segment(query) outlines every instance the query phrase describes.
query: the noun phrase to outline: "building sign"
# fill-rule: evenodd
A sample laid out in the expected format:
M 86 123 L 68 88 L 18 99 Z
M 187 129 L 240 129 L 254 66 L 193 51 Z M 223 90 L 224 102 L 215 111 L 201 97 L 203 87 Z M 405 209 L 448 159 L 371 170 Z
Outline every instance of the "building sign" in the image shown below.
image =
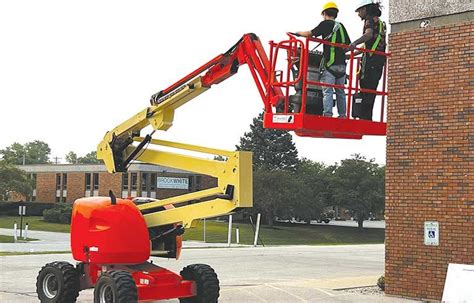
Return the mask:
M 189 179 L 187 178 L 183 178 L 163 177 L 158 177 L 157 180 L 157 188 L 174 189 L 188 189 L 189 187 Z
M 427 245 L 434 246 L 438 246 L 439 244 L 439 223 L 434 221 L 425 221 L 424 230 L 424 244 Z

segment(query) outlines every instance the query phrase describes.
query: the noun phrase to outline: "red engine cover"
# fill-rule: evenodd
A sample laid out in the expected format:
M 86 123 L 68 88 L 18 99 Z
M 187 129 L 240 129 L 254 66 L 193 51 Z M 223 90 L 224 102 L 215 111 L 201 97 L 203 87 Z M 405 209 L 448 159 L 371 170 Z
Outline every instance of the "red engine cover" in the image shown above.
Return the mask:
M 76 200 L 73 207 L 71 229 L 71 247 L 74 259 L 79 261 L 103 264 L 131 264 L 144 262 L 150 257 L 150 242 L 147 227 L 143 217 L 134 203 L 129 200 L 117 199 L 117 205 L 112 205 L 110 197 L 94 197 L 92 198 L 84 198 Z

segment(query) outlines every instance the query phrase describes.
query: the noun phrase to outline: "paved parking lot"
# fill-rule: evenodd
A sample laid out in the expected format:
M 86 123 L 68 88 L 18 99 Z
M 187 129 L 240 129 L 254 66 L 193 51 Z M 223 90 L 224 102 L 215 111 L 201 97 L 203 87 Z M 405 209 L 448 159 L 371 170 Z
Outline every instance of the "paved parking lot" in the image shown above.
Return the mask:
M 212 266 L 218 273 L 221 285 L 220 302 L 412 302 L 407 300 L 380 296 L 371 296 L 347 293 L 338 289 L 350 287 L 374 285 L 384 269 L 384 245 L 354 245 L 352 246 L 304 246 L 217 248 L 184 249 L 181 260 L 156 259 L 155 263 L 178 272 L 186 265 L 194 263 L 206 263 Z M 38 271 L 45 263 L 58 260 L 73 262 L 69 254 L 59 254 L 55 255 L 36 255 L 0 257 L 0 302 L 38 302 L 35 291 L 35 280 Z M 92 289 L 81 292 L 78 302 L 92 302 Z M 176 300 L 168 300 L 167 302 L 179 302 Z

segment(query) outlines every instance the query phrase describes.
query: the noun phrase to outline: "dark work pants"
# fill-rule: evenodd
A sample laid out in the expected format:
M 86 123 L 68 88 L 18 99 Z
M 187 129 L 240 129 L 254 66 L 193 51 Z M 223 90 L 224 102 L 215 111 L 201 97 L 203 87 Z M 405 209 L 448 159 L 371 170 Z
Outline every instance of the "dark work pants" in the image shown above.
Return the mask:
M 368 62 L 366 66 L 363 79 L 360 79 L 360 88 L 364 89 L 377 90 L 378 85 L 383 71 L 383 65 L 379 64 L 371 64 Z M 361 93 L 362 100 L 361 105 L 361 110 L 360 119 L 368 120 L 372 120 L 373 112 L 373 108 L 376 96 L 375 94 L 367 93 Z

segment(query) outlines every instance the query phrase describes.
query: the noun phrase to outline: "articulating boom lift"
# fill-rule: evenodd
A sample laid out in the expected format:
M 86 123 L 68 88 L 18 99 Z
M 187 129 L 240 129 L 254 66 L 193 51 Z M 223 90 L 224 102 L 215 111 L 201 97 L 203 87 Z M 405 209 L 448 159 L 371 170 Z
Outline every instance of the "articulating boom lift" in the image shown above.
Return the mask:
M 248 65 L 265 107 L 264 126 L 273 128 L 291 130 L 302 136 L 359 139 L 364 135 L 385 135 L 385 123 L 350 119 L 335 119 L 320 116 L 321 86 L 319 82 L 319 66 L 315 63 L 322 55 L 309 50 L 309 42 L 329 43 L 315 39 L 307 39 L 305 43 L 289 33 L 289 39 L 276 44 L 271 42 L 270 59 L 266 54 L 257 36 L 253 34 L 246 34 L 227 52 L 216 57 L 176 83 L 152 96 L 149 106 L 107 133 L 97 149 L 97 157 L 103 160 L 110 173 L 125 172 L 132 161 L 151 163 L 217 177 L 217 187 L 138 205 L 129 199 L 117 199 L 111 191 L 109 197 L 82 198 L 74 202 L 71 227 L 71 246 L 74 259 L 79 262 L 76 267 L 66 262 L 55 262 L 47 264 L 40 270 L 37 280 L 37 292 L 41 302 L 75 302 L 80 290 L 94 287 L 94 302 L 130 302 L 179 298 L 181 302 L 217 302 L 219 295 L 219 282 L 213 269 L 208 265 L 196 264 L 185 267 L 179 275 L 146 261 L 152 256 L 178 259 L 181 251 L 181 235 L 197 219 L 227 214 L 239 207 L 252 207 L 252 156 L 250 152 L 233 152 L 161 140 L 151 138 L 156 130 L 165 131 L 171 127 L 175 110 L 211 87 L 234 75 L 242 64 Z M 196 152 L 224 157 L 225 161 L 212 160 L 156 149 L 150 149 L 149 145 L 184 151 Z M 276 71 L 279 50 L 285 51 L 287 63 L 286 71 Z M 150 125 L 153 130 L 151 134 L 141 137 L 141 130 Z M 352 77 L 347 88 L 349 94 L 360 89 L 351 86 Z M 385 97 L 385 92 L 375 92 Z M 290 91 L 296 92 L 290 96 Z

